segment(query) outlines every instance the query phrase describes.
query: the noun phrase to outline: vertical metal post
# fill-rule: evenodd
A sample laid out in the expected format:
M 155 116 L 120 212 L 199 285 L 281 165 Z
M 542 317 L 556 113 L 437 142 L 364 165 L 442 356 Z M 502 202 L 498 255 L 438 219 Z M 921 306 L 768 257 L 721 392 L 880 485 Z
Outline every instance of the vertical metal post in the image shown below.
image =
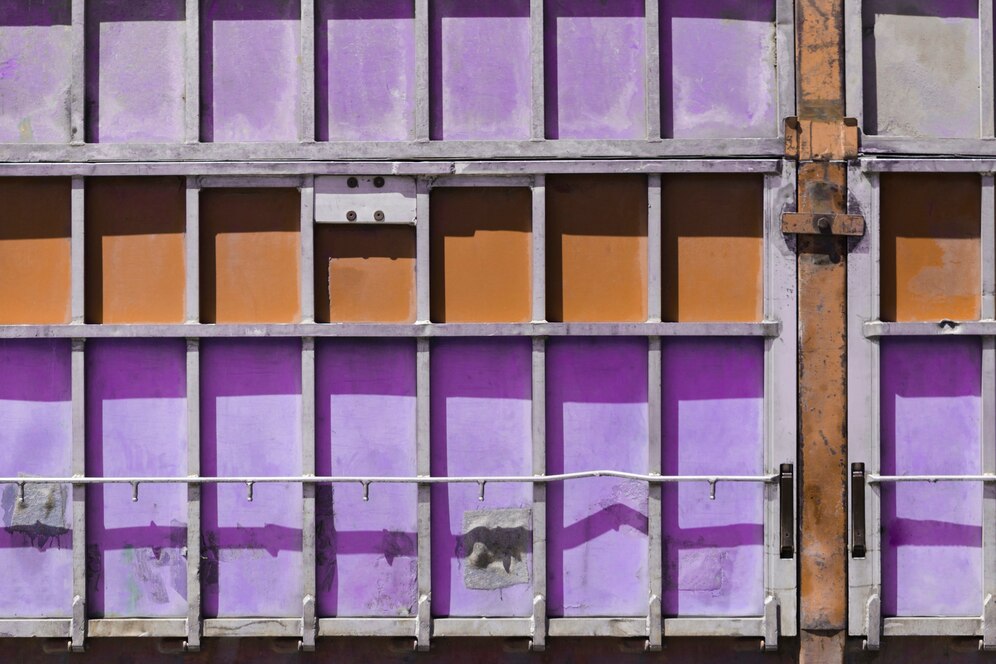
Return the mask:
M 316 605 L 316 567 L 317 563 L 316 548 L 316 505 L 315 501 L 316 487 L 314 483 L 302 483 L 303 507 L 302 532 L 302 584 L 303 588 L 302 625 L 302 651 L 314 651 L 317 632 Z M 302 443 L 302 476 L 315 476 L 315 338 L 306 336 L 302 341 L 302 405 L 301 409 L 302 417 L 301 427 Z
M 315 89 L 315 0 L 301 0 L 300 51 L 300 113 L 299 140 L 304 143 L 314 142 L 316 137 L 315 124 L 315 104 L 316 100 Z
M 984 564 L 982 597 L 983 603 L 983 648 L 987 650 L 996 649 L 996 605 L 993 600 L 996 596 L 996 487 L 991 483 L 983 483 L 983 548 Z M 982 279 L 981 290 L 982 296 L 981 309 L 982 319 L 996 318 L 996 212 L 996 194 L 993 175 L 989 174 L 981 177 L 982 186 L 980 231 Z M 996 448 L 993 444 L 996 433 L 996 338 L 985 336 L 982 340 L 982 363 L 981 388 L 982 412 L 980 432 L 981 438 L 981 472 L 989 474 L 996 472 Z M 989 6 L 990 30 L 992 27 L 992 1 L 981 3 Z
M 185 646 L 188 651 L 198 651 L 200 647 L 202 624 L 200 573 L 201 553 L 201 485 L 190 483 L 187 487 L 187 531 L 186 564 L 187 598 L 188 603 Z M 186 403 L 187 425 L 187 473 L 189 477 L 200 477 L 200 340 L 195 338 L 188 338 L 186 346 Z M 190 268 L 188 263 L 188 277 Z
M 648 622 L 647 629 L 649 650 L 658 650 L 662 647 L 663 633 L 662 599 L 663 595 L 663 563 L 662 484 L 650 484 L 648 488 L 648 535 L 649 557 Z M 649 322 L 659 322 L 662 316 L 662 201 L 661 174 L 648 174 L 648 293 L 647 309 Z M 648 338 L 648 391 L 649 445 L 648 474 L 661 474 L 662 468 L 662 341 L 658 335 Z M 647 11 L 649 17 L 650 9 L 648 2 Z
M 532 553 L 532 573 L 534 598 L 533 607 L 531 645 L 533 650 L 540 651 L 545 649 L 547 625 L 546 602 L 547 593 L 546 506 L 547 486 L 536 482 L 533 486 Z M 532 254 L 531 258 L 532 280 L 531 285 L 532 320 L 536 322 L 545 321 L 546 291 L 546 223 L 545 176 L 539 175 L 534 178 L 532 189 Z M 546 390 L 545 339 L 537 337 L 532 340 L 532 464 L 534 475 L 544 475 L 546 471 Z
M 186 143 L 191 144 L 198 143 L 200 138 L 200 0 L 186 0 L 185 9 L 185 63 L 184 67 L 185 81 L 185 125 L 184 138 Z
M 200 187 L 196 176 L 187 176 L 186 181 L 185 210 L 186 221 L 185 234 L 185 319 L 187 323 L 197 323 L 199 319 L 199 282 L 200 278 L 199 261 L 200 236 L 199 229 L 199 201 Z
M 416 633 L 416 647 L 420 650 L 428 650 L 430 645 L 431 627 L 431 485 L 419 484 L 417 498 L 417 577 L 418 599 Z M 430 338 L 417 338 L 416 354 L 416 474 L 421 477 L 430 475 Z M 428 322 L 430 315 L 429 251 L 430 247 L 429 220 L 429 181 L 419 177 L 416 182 L 416 319 L 420 322 Z M 427 4 L 427 0 L 417 0 L 417 4 Z
M 71 181 L 71 308 L 71 323 L 79 324 L 83 323 L 85 317 L 84 294 L 84 275 L 85 265 L 84 258 L 85 244 L 84 240 L 85 228 L 85 178 L 78 176 L 74 176 Z
M 301 319 L 302 323 L 311 323 L 315 322 L 314 267 L 314 175 L 307 175 L 302 178 L 302 184 L 300 191 L 300 285 Z
M 422 323 L 429 322 L 430 316 L 430 273 L 429 258 L 430 246 L 429 207 L 430 203 L 429 180 L 420 176 L 416 181 L 416 321 Z
M 536 140 L 541 140 L 545 138 L 545 77 L 544 0 L 530 0 L 531 59 L 531 139 Z
M 86 629 L 87 573 L 86 504 L 86 484 L 74 484 L 72 488 L 72 564 L 73 568 L 72 581 L 73 592 L 70 648 L 74 651 L 83 651 Z M 71 371 L 72 435 L 71 465 L 73 477 L 84 477 L 86 473 L 85 452 L 85 339 L 72 339 Z
M 659 0 L 645 0 L 645 51 L 646 55 L 645 70 L 646 110 L 646 131 L 648 140 L 657 140 L 662 138 L 661 119 L 661 96 L 660 49 Z
M 430 64 L 429 45 L 429 0 L 415 0 L 415 56 L 416 60 L 415 85 L 415 140 L 420 141 L 428 141 L 430 130 L 429 68 Z
M 994 136 L 994 104 L 996 100 L 994 96 L 994 86 L 996 82 L 994 78 L 994 8 L 992 0 L 979 0 L 980 75 L 980 136 L 984 138 L 990 138 Z
M 70 142 L 74 145 L 82 145 L 85 141 L 85 54 L 86 38 L 85 19 L 86 13 L 85 0 L 72 0 L 71 7 L 72 72 L 70 87 Z

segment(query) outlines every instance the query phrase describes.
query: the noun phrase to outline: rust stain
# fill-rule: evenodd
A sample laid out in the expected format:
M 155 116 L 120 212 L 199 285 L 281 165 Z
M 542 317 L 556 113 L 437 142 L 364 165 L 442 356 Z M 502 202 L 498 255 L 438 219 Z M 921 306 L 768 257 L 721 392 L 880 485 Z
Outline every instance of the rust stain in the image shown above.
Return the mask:
M 484 188 L 440 188 L 432 191 L 430 204 L 431 216 L 431 319 L 436 322 L 525 322 L 531 320 L 531 193 L 528 188 L 488 187 Z
M 662 180 L 663 298 L 663 318 L 670 321 L 710 321 L 748 322 L 760 320 L 762 315 L 762 291 L 763 177 L 755 175 L 698 174 L 666 176 Z
M 70 322 L 71 274 L 71 180 L 67 178 L 0 178 L 0 324 L 57 324 Z
M 881 249 L 881 315 L 884 320 L 915 321 L 950 319 L 961 320 L 978 319 L 981 313 L 981 248 L 980 244 L 981 184 L 977 174 L 882 174 L 880 183 Z
M 572 175 L 547 177 L 547 318 L 551 321 L 583 322 L 642 321 L 647 318 L 647 185 L 645 175 Z
M 843 0 L 796 0 L 797 107 L 800 119 L 840 121 L 844 115 L 843 55 Z
M 185 213 L 185 186 L 182 178 L 115 177 L 87 179 L 85 198 L 85 318 L 88 323 L 175 323 L 184 321 L 185 258 L 184 253 Z
M 384 322 L 402 323 L 415 321 L 415 228 L 408 226 L 375 226 L 315 225 L 315 313 L 317 322 Z
M 200 198 L 200 265 L 201 321 L 211 323 L 296 323 L 300 317 L 300 193 L 295 189 L 248 189 L 210 189 L 202 192 Z

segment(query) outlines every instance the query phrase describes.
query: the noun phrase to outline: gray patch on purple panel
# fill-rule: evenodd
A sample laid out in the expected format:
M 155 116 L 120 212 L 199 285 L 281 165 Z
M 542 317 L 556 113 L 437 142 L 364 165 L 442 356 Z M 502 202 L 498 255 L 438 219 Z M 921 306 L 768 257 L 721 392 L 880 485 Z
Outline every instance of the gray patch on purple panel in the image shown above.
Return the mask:
M 31 531 L 42 529 L 57 531 L 64 531 L 69 528 L 65 516 L 68 490 L 65 485 L 53 484 L 25 483 L 23 491 L 23 501 L 18 500 L 19 491 L 17 485 L 5 485 L 0 501 L 3 511 L 3 525 L 13 531 Z
M 465 586 L 470 589 L 493 590 L 530 583 L 530 571 L 526 559 L 526 553 L 531 550 L 531 510 L 527 509 L 466 510 L 463 517 L 463 532 L 457 554 L 462 559 Z

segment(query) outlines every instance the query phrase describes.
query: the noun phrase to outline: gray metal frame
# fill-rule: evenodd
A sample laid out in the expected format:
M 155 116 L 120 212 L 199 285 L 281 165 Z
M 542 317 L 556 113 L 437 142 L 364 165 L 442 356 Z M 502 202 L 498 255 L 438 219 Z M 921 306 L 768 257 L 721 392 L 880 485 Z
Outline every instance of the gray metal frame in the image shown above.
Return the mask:
M 979 134 L 977 138 L 937 138 L 866 135 L 862 137 L 862 151 L 866 154 L 900 154 L 917 155 L 932 154 L 969 156 L 974 155 L 991 155 L 996 149 L 994 118 L 996 114 L 996 92 L 994 86 L 994 18 L 992 0 L 979 0 L 980 81 L 979 86 L 980 120 Z M 864 127 L 863 46 L 862 0 L 844 0 L 844 25 L 847 56 L 845 60 L 846 115 L 858 119 L 858 127 Z M 937 114 L 943 114 L 943 108 L 936 108 Z
M 865 215 L 865 236 L 855 239 L 848 256 L 848 463 L 864 463 L 867 474 L 865 496 L 866 554 L 862 559 L 849 555 L 849 635 L 865 637 L 867 649 L 879 649 L 882 636 L 933 635 L 980 636 L 985 649 L 996 649 L 996 612 L 993 601 L 996 591 L 996 451 L 992 443 L 996 422 L 996 298 L 996 195 L 991 160 L 889 159 L 870 158 L 851 164 L 848 171 L 849 212 Z M 880 321 L 880 243 L 879 176 L 880 172 L 979 172 L 982 197 L 980 228 L 982 279 L 981 321 L 891 322 Z M 964 335 L 982 337 L 981 475 L 955 476 L 884 476 L 880 474 L 880 338 L 891 336 L 939 336 Z M 880 484 L 907 481 L 970 481 L 983 483 L 983 591 L 981 616 L 951 617 L 881 617 L 881 525 Z

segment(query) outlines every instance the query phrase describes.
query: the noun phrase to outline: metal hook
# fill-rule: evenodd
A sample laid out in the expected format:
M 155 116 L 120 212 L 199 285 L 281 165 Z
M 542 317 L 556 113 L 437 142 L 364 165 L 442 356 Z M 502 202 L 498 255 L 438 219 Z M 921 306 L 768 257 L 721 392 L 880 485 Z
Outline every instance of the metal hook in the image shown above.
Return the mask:
M 709 496 L 710 500 L 715 500 L 716 496 L 716 488 L 717 480 L 712 479 L 708 481 L 710 489 L 710 494 Z
M 139 497 L 139 482 L 131 482 L 132 490 L 132 502 L 137 502 Z
M 361 482 L 363 489 L 363 501 L 369 501 L 369 488 L 370 482 L 366 481 Z
M 479 481 L 479 494 L 478 498 L 482 503 L 485 499 L 485 486 L 486 482 L 482 481 Z
M 252 503 L 253 497 L 254 483 L 253 481 L 246 481 L 247 489 L 247 500 Z
M 18 482 L 17 487 L 18 485 L 18 503 L 23 505 L 25 501 L 25 482 Z

